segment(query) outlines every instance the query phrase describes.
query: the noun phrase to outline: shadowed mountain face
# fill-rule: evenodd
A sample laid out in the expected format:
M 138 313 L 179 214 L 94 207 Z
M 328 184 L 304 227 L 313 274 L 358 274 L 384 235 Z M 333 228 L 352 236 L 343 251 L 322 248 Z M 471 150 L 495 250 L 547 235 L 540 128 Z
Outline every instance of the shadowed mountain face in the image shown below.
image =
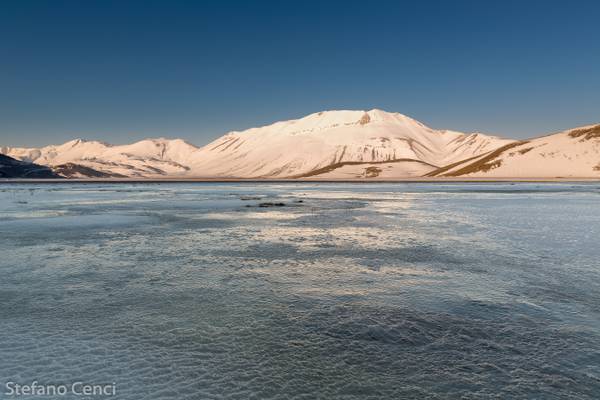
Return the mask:
M 71 163 L 67 163 L 52 167 L 53 171 L 63 177 L 68 178 L 125 178 L 128 176 L 122 174 L 106 172 L 99 171 L 92 168 L 77 164 Z
M 36 164 L 20 161 L 0 153 L 0 178 L 61 178 L 48 167 Z

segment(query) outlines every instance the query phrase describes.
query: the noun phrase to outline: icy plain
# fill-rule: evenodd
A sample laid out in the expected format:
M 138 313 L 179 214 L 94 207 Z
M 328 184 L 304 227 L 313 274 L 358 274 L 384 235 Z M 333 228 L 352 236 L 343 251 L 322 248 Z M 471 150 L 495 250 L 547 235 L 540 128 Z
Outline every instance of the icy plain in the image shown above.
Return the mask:
M 600 399 L 600 185 L 591 183 L 381 184 L 240 183 L 86 184 L 82 183 L 4 184 L 0 188 L 0 396 L 6 382 L 57 384 L 75 382 L 116 383 L 117 398 L 122 399 L 566 399 Z

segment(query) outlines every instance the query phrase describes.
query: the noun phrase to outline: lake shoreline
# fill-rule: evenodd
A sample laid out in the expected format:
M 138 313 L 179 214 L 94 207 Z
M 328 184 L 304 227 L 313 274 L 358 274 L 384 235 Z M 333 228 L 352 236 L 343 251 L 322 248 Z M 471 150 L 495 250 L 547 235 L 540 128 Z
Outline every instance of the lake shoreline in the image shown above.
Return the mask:
M 42 179 L 36 178 L 32 179 L 18 178 L 15 179 L 9 178 L 0 179 L 0 184 L 29 183 L 142 183 L 254 183 L 261 184 L 266 183 L 270 184 L 275 183 L 357 183 L 361 184 L 380 183 L 496 183 L 505 183 L 509 182 L 522 183 L 567 183 L 571 182 L 578 183 L 596 183 L 600 182 L 600 178 L 573 177 L 565 178 L 469 178 L 462 177 L 430 178 L 425 177 L 394 179 L 379 179 L 375 178 L 365 179 L 260 179 L 250 178 L 246 179 L 234 178 L 188 178 L 175 177 L 171 178 L 96 178 L 74 179 Z

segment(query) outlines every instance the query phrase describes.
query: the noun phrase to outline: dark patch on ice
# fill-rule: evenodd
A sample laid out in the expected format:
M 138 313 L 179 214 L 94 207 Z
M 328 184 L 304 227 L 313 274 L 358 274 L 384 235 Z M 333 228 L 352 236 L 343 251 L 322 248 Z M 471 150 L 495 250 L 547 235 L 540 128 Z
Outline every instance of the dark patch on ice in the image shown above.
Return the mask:
M 282 207 L 286 206 L 286 204 L 282 202 L 262 202 L 255 205 L 249 204 L 245 205 L 245 207 L 251 208 L 249 207 L 267 208 L 278 207 Z
M 258 207 L 266 208 L 267 207 L 282 207 L 286 205 L 285 203 L 281 202 L 263 202 L 258 204 Z

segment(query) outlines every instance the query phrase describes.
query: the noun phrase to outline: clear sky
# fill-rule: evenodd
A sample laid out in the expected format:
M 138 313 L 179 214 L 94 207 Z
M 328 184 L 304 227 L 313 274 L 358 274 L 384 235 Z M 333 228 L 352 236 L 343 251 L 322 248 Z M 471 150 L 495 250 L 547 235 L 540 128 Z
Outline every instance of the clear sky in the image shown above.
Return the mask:
M 123 144 L 147 137 L 180 137 L 200 146 L 228 131 L 244 129 L 323 110 L 377 108 L 404 113 L 435 128 L 488 132 L 518 139 L 600 121 L 600 2 L 596 1 L 276 1 L 121 1 L 1 0 L 0 5 L 0 145 L 36 146 L 62 142 L 78 137 Z

